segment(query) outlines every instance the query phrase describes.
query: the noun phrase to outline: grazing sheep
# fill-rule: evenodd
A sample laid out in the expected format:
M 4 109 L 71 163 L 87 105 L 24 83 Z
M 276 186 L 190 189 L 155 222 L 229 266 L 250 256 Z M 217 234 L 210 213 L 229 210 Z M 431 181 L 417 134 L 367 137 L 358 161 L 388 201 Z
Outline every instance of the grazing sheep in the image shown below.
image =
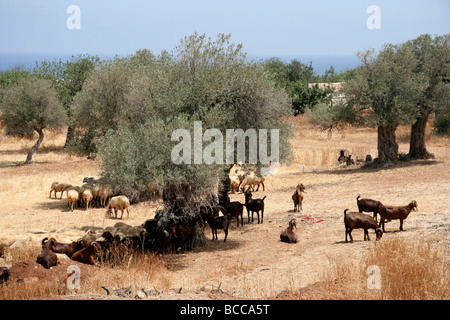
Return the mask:
M 380 201 L 369 199 L 363 198 L 365 199 L 358 199 L 360 198 L 359 194 L 356 199 L 357 203 L 358 209 L 360 213 L 365 212 L 373 212 L 373 217 L 377 222 L 377 215 L 380 210 L 383 206 L 383 205 Z
M 51 247 L 50 247 L 53 252 L 56 253 L 66 254 L 70 259 L 74 253 L 88 246 L 85 240 L 81 239 L 75 242 L 69 243 L 63 243 L 57 242 L 55 238 L 50 238 L 51 241 L 52 239 Z
M 232 193 L 234 193 L 238 191 L 239 191 L 239 186 L 241 182 L 239 179 L 239 177 L 235 176 L 230 176 L 231 184 L 231 189 Z
M 89 204 L 93 199 L 93 194 L 91 189 L 87 189 L 83 191 L 82 195 L 82 199 L 84 203 L 86 211 L 88 209 L 89 205 Z M 91 206 L 92 208 L 92 203 Z
M 288 243 L 297 243 L 298 241 L 298 237 L 294 232 L 293 230 L 296 226 L 296 219 L 292 219 L 289 223 L 289 226 L 285 230 L 281 232 L 280 236 L 280 240 L 283 242 Z
M 252 199 L 252 194 L 248 189 L 245 193 L 245 205 L 247 209 L 248 217 L 248 222 L 250 222 L 250 211 L 252 214 L 251 222 L 253 222 L 253 213 L 256 212 L 258 217 L 258 225 L 260 222 L 260 217 L 259 213 L 261 210 L 261 223 L 263 223 L 264 205 L 264 199 L 267 197 L 265 196 L 261 199 Z
M 234 193 L 234 191 L 239 191 L 239 187 L 247 174 L 248 174 L 249 170 L 245 166 L 245 168 L 239 165 L 232 165 L 234 166 L 230 169 L 229 176 L 231 183 L 231 189 Z
M 298 184 L 294 193 L 292 196 L 292 197 L 294 204 L 294 212 L 300 212 L 301 209 L 302 211 L 302 205 L 303 197 L 302 192 L 305 192 L 305 189 L 302 183 Z
M 112 189 L 108 186 L 101 186 L 99 190 L 99 192 L 100 206 L 105 207 L 107 203 L 107 201 L 113 194 L 113 193 Z
M 91 189 L 93 197 L 92 202 L 91 208 L 92 207 L 98 207 L 100 202 L 99 196 L 100 186 L 97 184 L 93 184 Z
M 353 240 L 351 233 L 353 229 L 364 229 L 364 240 L 370 241 L 369 235 L 368 233 L 368 229 L 374 229 L 376 233 L 376 240 L 381 239 L 383 233 L 379 227 L 376 221 L 370 216 L 363 214 L 359 212 L 346 212 L 350 209 L 345 209 L 344 212 L 345 236 L 345 242 L 348 242 L 347 235 L 349 235 L 351 243 Z
M 72 187 L 67 190 L 67 203 L 70 208 L 71 211 L 73 211 L 74 205 L 74 203 L 76 208 L 79 198 L 79 191 L 76 189 Z
M 251 188 L 253 192 L 254 190 L 254 186 L 257 186 L 256 192 L 257 191 L 259 190 L 259 187 L 262 183 L 263 188 L 263 192 L 265 190 L 265 186 L 264 185 L 265 178 L 263 177 L 258 177 L 255 172 L 251 172 L 250 174 L 245 177 L 239 187 L 245 192 L 245 187 L 248 186 L 247 192 Z
M 72 185 L 66 183 L 62 183 L 55 181 L 54 181 L 51 186 L 50 195 L 49 193 L 49 198 L 51 198 L 51 195 L 54 190 L 55 195 L 55 199 L 57 197 L 56 194 L 57 192 L 61 192 L 60 198 L 61 200 L 64 192 L 65 190 L 66 192 L 68 188 L 72 186 Z
M 414 200 L 405 206 L 384 206 L 379 210 L 380 218 L 380 227 L 381 225 L 384 233 L 385 231 L 385 220 L 393 220 L 400 219 L 400 231 L 404 231 L 403 228 L 403 221 L 407 218 L 411 211 L 417 211 L 417 202 Z
M 53 241 L 54 239 L 52 238 L 48 240 L 48 238 L 44 238 L 42 241 L 42 251 L 39 255 L 36 260 L 37 263 L 42 265 L 45 268 L 49 269 L 52 267 L 57 265 L 57 257 L 55 253 L 51 251 L 51 246 L 53 245 Z
M 91 243 L 86 247 L 74 253 L 71 258 L 72 260 L 87 264 L 94 265 L 95 265 L 95 257 L 97 253 L 101 250 L 100 244 L 95 241 Z
M 120 219 L 122 219 L 124 210 L 126 209 L 127 211 L 127 219 L 129 216 L 129 208 L 130 204 L 129 199 L 125 196 L 116 196 L 111 198 L 107 206 L 107 209 L 106 214 L 110 216 L 111 216 L 113 208 L 115 214 L 115 218 L 117 218 L 117 211 L 121 210 L 122 211 Z

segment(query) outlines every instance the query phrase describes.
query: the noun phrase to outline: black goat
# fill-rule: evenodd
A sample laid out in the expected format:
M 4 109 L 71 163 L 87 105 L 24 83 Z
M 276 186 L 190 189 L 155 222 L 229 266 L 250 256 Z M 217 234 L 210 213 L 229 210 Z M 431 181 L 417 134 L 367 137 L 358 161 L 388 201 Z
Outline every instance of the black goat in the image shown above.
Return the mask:
M 221 229 L 224 230 L 225 237 L 224 238 L 224 242 L 226 242 L 227 237 L 228 233 L 228 229 L 232 218 L 230 214 L 226 216 L 215 216 L 211 214 L 210 215 L 206 215 L 206 220 L 212 231 L 212 240 L 218 240 L 217 231 L 217 229 Z
M 264 205 L 264 199 L 267 197 L 265 196 L 261 199 L 252 199 L 252 194 L 248 189 L 245 195 L 245 205 L 247 209 L 248 217 L 248 222 L 250 222 L 250 211 L 252 215 L 251 222 L 253 222 L 253 214 L 255 211 L 258 217 L 258 224 L 263 223 Z M 260 217 L 259 213 L 261 210 L 261 223 L 260 221 Z
M 229 202 L 224 204 L 221 208 L 221 210 L 224 216 L 230 215 L 232 218 L 236 217 L 237 221 L 237 227 L 239 227 L 239 215 L 241 218 L 241 226 L 243 226 L 243 209 L 244 205 L 238 201 L 232 201 L 234 202 Z

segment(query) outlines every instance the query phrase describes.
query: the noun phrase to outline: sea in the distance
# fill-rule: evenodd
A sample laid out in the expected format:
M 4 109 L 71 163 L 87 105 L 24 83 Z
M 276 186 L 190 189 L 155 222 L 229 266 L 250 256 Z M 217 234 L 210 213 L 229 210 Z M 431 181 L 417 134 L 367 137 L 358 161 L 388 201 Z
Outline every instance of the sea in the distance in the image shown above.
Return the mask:
M 288 63 L 295 59 L 296 59 L 307 65 L 311 62 L 316 75 L 323 75 L 326 70 L 333 66 L 336 73 L 339 73 L 358 66 L 360 61 L 356 56 L 352 55 L 299 55 L 293 56 L 272 56 L 280 58 L 283 62 Z M 52 61 L 61 59 L 63 61 L 70 60 L 73 54 L 41 54 L 19 53 L 15 54 L 7 53 L 0 53 L 0 70 L 7 70 L 16 67 L 27 69 L 36 67 L 36 62 L 40 62 L 44 60 Z M 115 54 L 95 54 L 102 59 L 108 60 L 114 58 Z M 249 59 L 263 60 L 273 57 L 271 56 L 253 56 L 249 55 Z

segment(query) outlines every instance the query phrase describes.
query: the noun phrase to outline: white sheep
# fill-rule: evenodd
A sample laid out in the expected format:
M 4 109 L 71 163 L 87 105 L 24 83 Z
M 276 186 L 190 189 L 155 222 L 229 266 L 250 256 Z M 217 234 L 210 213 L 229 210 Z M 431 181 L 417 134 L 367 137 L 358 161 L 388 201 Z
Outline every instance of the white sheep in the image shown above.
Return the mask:
M 61 192 L 60 200 L 62 197 L 65 190 L 67 193 L 67 189 L 72 186 L 71 185 L 66 183 L 62 183 L 55 181 L 54 181 L 51 186 L 51 188 L 49 198 L 51 198 L 51 195 L 54 190 L 55 194 L 55 198 L 56 198 L 56 194 L 57 192 Z
M 247 190 L 252 189 L 253 192 L 254 190 L 254 186 L 258 186 L 256 190 L 257 192 L 259 189 L 259 185 L 262 184 L 264 192 L 265 188 L 263 181 L 264 183 L 265 179 L 264 177 L 259 177 L 253 172 L 250 173 L 250 174 L 245 177 L 240 185 L 244 190 L 246 186 L 249 186 Z
M 87 210 L 89 206 L 89 204 L 93 199 L 93 194 L 91 189 L 85 189 L 82 193 L 82 198 L 85 205 L 85 209 Z M 92 208 L 92 203 L 91 206 Z
M 117 211 L 121 210 L 122 212 L 120 219 L 122 219 L 124 210 L 126 209 L 127 211 L 127 219 L 129 216 L 129 209 L 128 209 L 130 205 L 129 200 L 126 196 L 116 196 L 111 198 L 107 206 L 107 208 L 106 215 L 107 215 L 111 216 L 112 212 L 112 208 L 113 210 L 114 208 L 115 218 L 117 218 Z
M 229 175 L 229 176 L 231 183 L 231 188 L 232 192 L 239 191 L 239 187 L 245 177 L 249 172 L 248 168 L 240 166 L 235 164 L 230 170 Z
M 105 208 L 107 199 L 113 195 L 113 193 L 112 189 L 108 186 L 100 186 L 99 193 L 98 193 L 100 201 L 100 205 Z
M 77 189 L 72 188 L 67 190 L 67 197 L 68 205 L 70 208 L 72 212 L 75 203 L 75 207 L 76 206 L 79 199 L 79 193 Z

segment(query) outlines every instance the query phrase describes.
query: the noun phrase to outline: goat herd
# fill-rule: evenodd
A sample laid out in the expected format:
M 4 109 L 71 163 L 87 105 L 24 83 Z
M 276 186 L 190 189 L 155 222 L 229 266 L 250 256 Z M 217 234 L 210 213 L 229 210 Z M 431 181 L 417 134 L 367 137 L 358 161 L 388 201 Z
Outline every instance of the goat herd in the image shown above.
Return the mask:
M 179 217 L 175 214 L 168 214 L 162 210 L 158 210 L 154 219 L 147 220 L 141 227 L 129 227 L 137 229 L 133 235 L 127 237 L 119 236 L 120 232 L 113 235 L 109 230 L 105 230 L 96 237 L 84 238 L 72 243 L 59 243 L 53 238 L 43 238 L 42 243 L 42 251 L 37 258 L 36 262 L 48 269 L 57 264 L 57 253 L 63 253 L 73 260 L 84 263 L 94 265 L 100 253 L 105 257 L 109 254 L 112 247 L 118 245 L 125 245 L 144 250 L 177 252 L 181 249 L 191 249 L 200 243 L 207 243 L 203 231 L 208 224 L 212 232 L 212 240 L 217 240 L 217 229 L 224 230 L 224 243 L 227 239 L 229 226 L 232 219 L 236 218 L 238 228 L 240 223 L 243 227 L 243 208 L 246 207 L 249 223 L 254 221 L 254 214 L 256 214 L 258 224 L 264 222 L 264 201 L 266 197 L 259 199 L 253 199 L 252 188 L 265 180 L 252 179 L 250 184 L 242 179 L 238 185 L 237 190 L 243 185 L 242 191 L 245 197 L 245 204 L 238 201 L 230 201 L 227 194 L 226 201 L 219 203 L 214 195 L 197 207 L 199 213 L 192 217 Z M 413 210 L 417 212 L 417 204 L 415 200 L 405 206 L 388 206 L 377 200 L 369 199 L 361 199 L 358 194 L 357 199 L 358 212 L 349 212 L 349 208 L 344 210 L 345 242 L 354 241 L 351 232 L 355 229 L 364 229 L 364 240 L 370 240 L 368 230 L 375 229 L 376 241 L 380 239 L 385 231 L 385 222 L 396 219 L 400 221 L 400 230 L 403 231 L 403 222 Z M 129 200 L 124 196 L 114 196 L 110 188 L 99 186 L 93 178 L 85 178 L 81 187 L 74 186 L 64 183 L 54 182 L 51 187 L 50 198 L 53 193 L 61 192 L 60 200 L 64 191 L 67 193 L 67 204 L 72 211 L 74 206 L 80 206 L 86 209 L 90 206 L 107 207 L 107 214 L 111 214 L 114 209 L 117 219 L 117 211 L 122 211 L 127 210 L 128 215 Z M 280 241 L 288 243 L 298 243 L 298 237 L 294 231 L 298 220 L 304 220 L 312 217 L 293 218 L 286 229 L 280 233 Z M 301 212 L 305 189 L 304 185 L 299 183 L 292 196 L 295 212 Z M 236 189 L 231 182 L 229 191 L 235 192 Z M 363 212 L 372 212 L 374 217 L 361 213 Z M 91 229 L 88 233 L 96 233 Z M 320 219 L 313 222 L 319 222 L 324 220 Z M 376 220 L 379 214 L 381 220 Z M 248 189 L 244 190 L 247 183 Z
M 368 232 L 369 229 L 375 229 L 376 240 L 380 239 L 385 231 L 385 221 L 400 220 L 400 231 L 403 231 L 403 221 L 407 218 L 411 211 L 417 211 L 417 202 L 414 200 L 405 206 L 391 206 L 383 205 L 380 201 L 371 199 L 360 199 L 359 194 L 356 199 L 357 201 L 358 212 L 348 212 L 350 209 L 344 209 L 345 242 L 348 242 L 348 237 L 350 237 L 350 242 L 353 242 L 353 238 L 351 232 L 355 229 L 363 229 L 364 233 L 364 240 L 370 240 Z M 294 231 L 297 220 L 302 220 L 307 218 L 293 219 L 289 222 L 289 226 L 280 235 L 281 241 L 289 243 L 298 243 L 298 238 Z M 302 209 L 303 193 L 305 190 L 304 184 L 299 184 L 296 189 L 292 197 L 294 204 L 294 212 Z M 373 217 L 362 213 L 363 212 L 373 212 Z M 377 219 L 377 215 L 380 215 L 380 223 Z

